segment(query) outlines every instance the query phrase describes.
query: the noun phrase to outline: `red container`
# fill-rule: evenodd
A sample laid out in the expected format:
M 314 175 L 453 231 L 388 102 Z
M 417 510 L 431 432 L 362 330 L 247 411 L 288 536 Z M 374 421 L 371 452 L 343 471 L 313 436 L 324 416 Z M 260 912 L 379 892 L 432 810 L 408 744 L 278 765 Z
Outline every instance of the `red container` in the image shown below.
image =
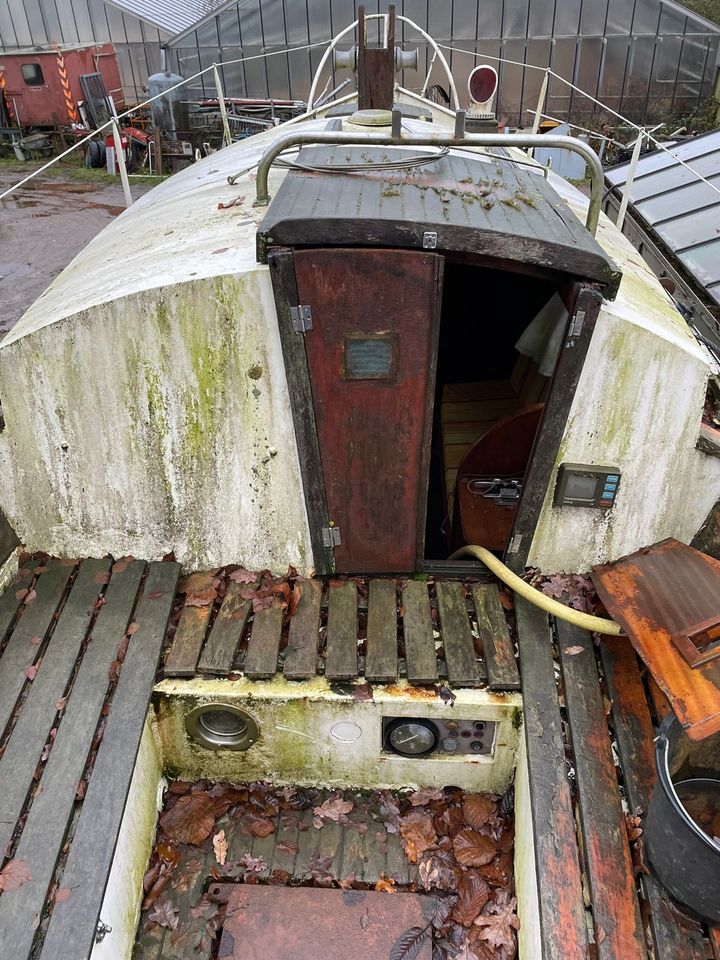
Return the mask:
M 30 50 L 0 53 L 0 93 L 4 98 L 11 121 L 24 127 L 63 126 L 82 123 L 77 102 L 85 98 L 79 80 L 81 75 L 100 72 L 107 91 L 113 99 L 119 112 L 125 107 L 115 49 L 111 43 L 83 47 L 61 48 L 41 52 Z

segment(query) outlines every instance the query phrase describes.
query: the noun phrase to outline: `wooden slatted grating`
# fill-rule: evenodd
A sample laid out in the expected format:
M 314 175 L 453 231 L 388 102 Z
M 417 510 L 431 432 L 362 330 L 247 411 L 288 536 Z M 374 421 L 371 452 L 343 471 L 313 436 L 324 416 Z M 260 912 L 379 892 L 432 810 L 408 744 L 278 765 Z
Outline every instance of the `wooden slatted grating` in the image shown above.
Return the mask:
M 279 673 L 289 680 L 304 680 L 323 674 L 330 682 L 363 679 L 375 683 L 391 683 L 403 678 L 414 685 L 444 682 L 457 687 L 488 687 L 493 690 L 519 690 L 520 684 L 513 646 L 498 589 L 494 584 L 448 580 L 403 580 L 399 579 L 303 580 L 300 601 L 292 617 L 285 619 L 278 603 L 253 614 L 251 599 L 242 599 L 243 585 L 229 581 L 222 601 L 202 606 L 183 606 L 164 659 L 164 677 L 175 677 L 243 675 L 251 679 L 270 679 Z
M 3 959 L 82 960 L 93 950 L 96 928 L 177 583 L 180 568 L 174 563 L 145 564 L 139 561 L 113 563 L 109 560 L 28 562 L 0 601 L 0 846 L 4 873 L 10 879 L 0 896 L 0 955 Z
M 523 678 L 525 724 L 536 859 L 538 867 L 540 921 L 544 960 L 705 960 L 720 957 L 720 931 L 697 923 L 669 899 L 655 876 L 637 867 L 640 848 L 629 843 L 624 812 L 646 814 L 655 780 L 655 762 L 653 752 L 654 716 L 666 707 L 661 695 L 648 698 L 638 659 L 626 637 L 604 637 L 596 648 L 589 633 L 557 620 L 554 641 L 546 614 L 518 599 L 516 605 L 518 641 Z

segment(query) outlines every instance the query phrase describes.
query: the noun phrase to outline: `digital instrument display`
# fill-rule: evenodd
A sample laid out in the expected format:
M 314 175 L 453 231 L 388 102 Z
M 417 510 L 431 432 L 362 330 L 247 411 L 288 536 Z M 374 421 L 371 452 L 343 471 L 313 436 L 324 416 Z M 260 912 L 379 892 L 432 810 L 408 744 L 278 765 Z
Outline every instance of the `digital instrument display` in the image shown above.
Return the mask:
M 621 477 L 620 471 L 614 467 L 564 463 L 559 467 L 554 500 L 554 506 L 570 506 L 609 509 L 614 505 Z

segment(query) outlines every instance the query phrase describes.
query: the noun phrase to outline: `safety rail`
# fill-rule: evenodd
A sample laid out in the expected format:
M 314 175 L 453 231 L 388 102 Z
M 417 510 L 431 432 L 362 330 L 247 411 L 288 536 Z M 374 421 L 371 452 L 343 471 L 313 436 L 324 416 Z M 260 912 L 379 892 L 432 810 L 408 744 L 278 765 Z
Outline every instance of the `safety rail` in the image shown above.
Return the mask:
M 255 206 L 266 206 L 270 200 L 268 178 L 271 167 L 280 154 L 291 148 L 319 144 L 323 145 L 428 146 L 462 148 L 499 146 L 521 148 L 539 147 L 569 150 L 581 156 L 588 164 L 591 174 L 591 193 L 585 226 L 594 237 L 598 226 L 603 190 L 603 170 L 596 152 L 582 141 L 568 136 L 555 136 L 548 134 L 466 134 L 461 137 L 446 134 L 406 135 L 395 136 L 391 135 L 334 131 L 313 132 L 291 132 L 279 138 L 267 148 L 260 159 L 257 169 Z

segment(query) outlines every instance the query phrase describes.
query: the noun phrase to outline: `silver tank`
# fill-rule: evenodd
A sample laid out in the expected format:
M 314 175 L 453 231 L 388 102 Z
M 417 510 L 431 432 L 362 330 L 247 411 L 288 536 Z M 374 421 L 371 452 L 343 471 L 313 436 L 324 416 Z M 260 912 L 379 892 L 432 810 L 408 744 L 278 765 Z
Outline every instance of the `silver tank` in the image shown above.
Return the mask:
M 151 75 L 148 79 L 148 90 L 151 98 L 159 94 L 165 94 L 151 103 L 152 119 L 152 125 L 169 134 L 174 135 L 179 131 L 188 131 L 188 114 L 187 93 L 186 88 L 168 89 L 182 82 L 184 78 L 168 71 L 164 71 Z

